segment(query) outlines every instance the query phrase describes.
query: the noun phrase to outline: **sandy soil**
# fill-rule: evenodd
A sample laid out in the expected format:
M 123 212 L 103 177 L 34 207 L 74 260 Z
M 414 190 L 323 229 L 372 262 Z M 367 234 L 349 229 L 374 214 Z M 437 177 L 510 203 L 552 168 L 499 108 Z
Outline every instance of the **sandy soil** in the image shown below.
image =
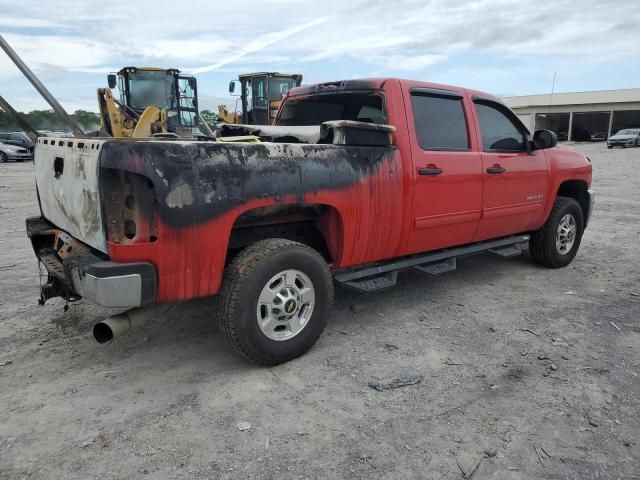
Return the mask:
M 606 478 L 640 478 L 640 198 L 640 149 L 607 151 L 603 144 L 576 145 L 593 159 L 598 206 L 575 262 L 567 268 L 554 271 L 534 266 L 526 254 L 512 260 L 486 255 L 460 260 L 457 271 L 432 278 L 416 272 L 402 273 L 398 287 L 368 297 L 340 288 L 327 331 L 313 349 L 302 358 L 275 368 L 257 368 L 233 354 L 214 323 L 206 300 L 177 305 L 142 328 L 103 347 L 91 339 L 91 324 L 112 312 L 80 302 L 65 312 L 61 301 L 38 307 L 38 267 L 24 231 L 24 217 L 38 213 L 31 164 L 0 164 L 0 286 L 0 478 L 264 478 L 462 478 L 460 466 L 478 464 L 473 479 Z M 366 386 L 371 379 L 397 376 L 405 371 L 425 375 L 421 384 L 380 392 Z M 239 431 L 240 421 L 250 422 L 251 430 Z

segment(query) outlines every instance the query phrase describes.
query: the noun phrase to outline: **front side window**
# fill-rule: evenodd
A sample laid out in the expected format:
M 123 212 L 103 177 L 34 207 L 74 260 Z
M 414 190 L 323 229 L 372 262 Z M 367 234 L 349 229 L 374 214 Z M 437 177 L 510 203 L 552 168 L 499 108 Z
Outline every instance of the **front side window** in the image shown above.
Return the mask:
M 463 106 L 460 98 L 432 95 L 412 94 L 411 97 L 416 133 L 420 146 L 426 150 L 469 150 L 469 142 L 467 128 Z
M 476 102 L 476 108 L 478 115 L 480 127 L 482 135 L 483 147 L 484 151 L 525 151 L 525 135 L 515 123 L 505 113 L 501 108 L 492 103 Z

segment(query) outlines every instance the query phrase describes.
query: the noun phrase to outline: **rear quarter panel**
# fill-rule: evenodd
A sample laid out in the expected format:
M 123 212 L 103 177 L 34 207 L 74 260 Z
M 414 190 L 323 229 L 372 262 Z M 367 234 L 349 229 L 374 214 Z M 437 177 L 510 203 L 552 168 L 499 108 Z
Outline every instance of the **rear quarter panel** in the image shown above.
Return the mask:
M 350 147 L 327 145 L 256 143 L 214 143 L 146 141 L 114 141 L 106 144 L 102 151 L 101 168 L 122 169 L 146 176 L 154 185 L 157 207 L 157 238 L 154 242 L 125 244 L 108 242 L 108 253 L 114 261 L 151 261 L 158 270 L 158 301 L 183 299 L 214 294 L 219 290 L 225 265 L 230 234 L 236 219 L 243 213 L 259 207 L 292 204 L 320 204 L 330 206 L 338 212 L 337 224 L 327 230 L 333 237 L 326 243 L 334 243 L 333 262 L 336 268 L 371 262 L 394 256 L 402 243 L 403 173 L 400 151 L 395 147 Z

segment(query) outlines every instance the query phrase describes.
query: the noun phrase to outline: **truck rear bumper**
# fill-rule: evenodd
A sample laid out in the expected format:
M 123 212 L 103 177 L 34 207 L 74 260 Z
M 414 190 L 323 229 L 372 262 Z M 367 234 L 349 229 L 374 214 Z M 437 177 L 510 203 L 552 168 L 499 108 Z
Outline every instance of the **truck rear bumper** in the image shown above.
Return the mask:
M 54 226 L 41 217 L 31 217 L 26 220 L 27 231 L 38 259 L 45 267 L 48 273 L 48 280 L 41 290 L 41 302 L 53 297 L 60 296 L 71 301 L 83 298 L 101 306 L 128 308 L 146 305 L 154 302 L 156 295 L 156 269 L 152 264 L 144 262 L 126 263 L 111 262 L 104 254 L 95 253 L 88 247 Z

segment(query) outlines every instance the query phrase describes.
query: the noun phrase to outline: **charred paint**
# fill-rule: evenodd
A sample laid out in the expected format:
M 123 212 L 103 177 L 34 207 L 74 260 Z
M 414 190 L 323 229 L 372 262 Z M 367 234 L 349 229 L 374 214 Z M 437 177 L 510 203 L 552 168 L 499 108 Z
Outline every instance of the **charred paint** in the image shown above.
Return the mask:
M 359 147 L 330 145 L 225 143 L 163 142 L 119 142 L 106 142 L 101 153 L 101 167 L 135 172 L 147 178 L 153 183 L 158 214 L 164 223 L 172 227 L 182 227 L 206 222 L 254 199 L 271 199 L 278 202 L 289 196 L 303 202 L 306 194 L 327 190 L 345 189 L 376 173 L 384 161 L 394 161 L 395 147 Z

